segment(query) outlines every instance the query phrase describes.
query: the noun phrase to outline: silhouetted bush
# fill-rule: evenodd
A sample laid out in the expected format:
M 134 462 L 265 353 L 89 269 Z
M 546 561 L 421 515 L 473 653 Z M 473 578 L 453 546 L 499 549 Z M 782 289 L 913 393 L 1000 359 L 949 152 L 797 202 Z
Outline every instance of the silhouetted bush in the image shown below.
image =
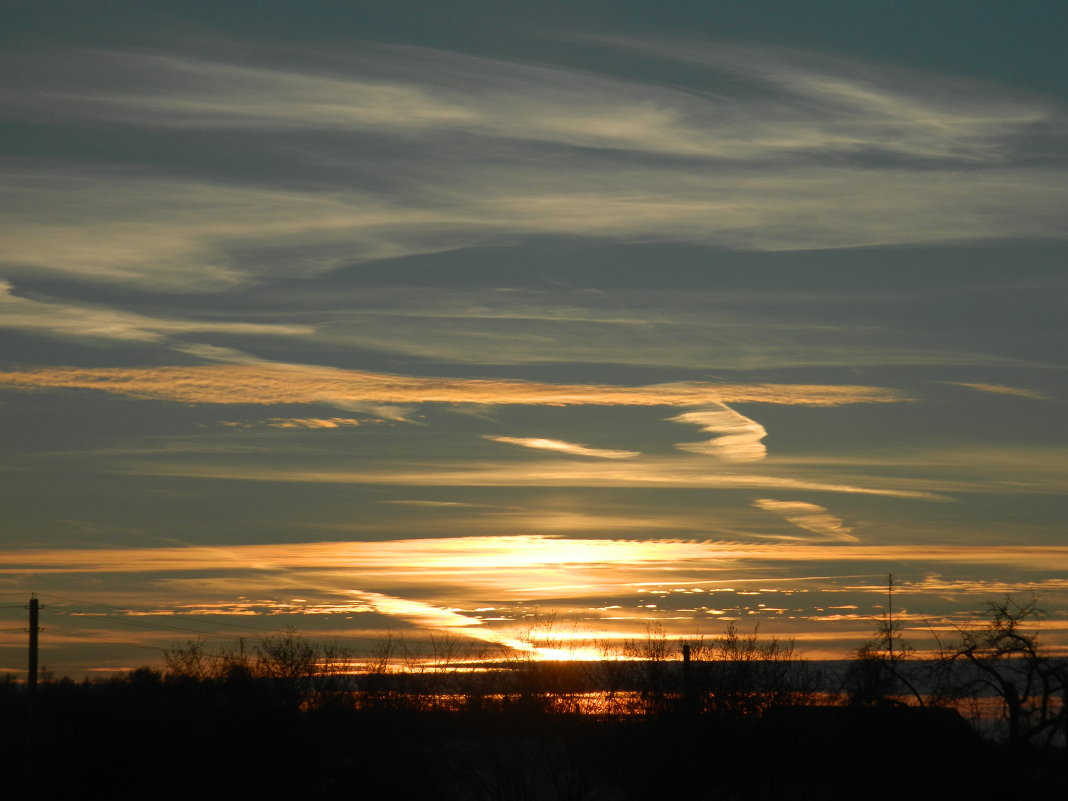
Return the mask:
M 669 797 L 742 799 L 900 797 L 899 783 L 871 786 L 872 776 L 904 771 L 906 758 L 951 765 L 953 770 L 923 781 L 928 796 L 955 792 L 972 798 L 1055 797 L 1064 789 L 1063 751 L 983 743 L 954 710 L 880 705 L 828 706 L 820 674 L 795 655 L 792 644 L 729 627 L 722 635 L 687 642 L 689 659 L 656 628 L 624 647 L 625 660 L 554 662 L 471 650 L 470 643 L 442 639 L 417 644 L 389 638 L 372 658 L 356 661 L 343 649 L 316 644 L 289 633 L 251 643 L 248 648 L 212 650 L 197 641 L 169 651 L 165 671 L 143 667 L 119 678 L 95 681 L 47 680 L 38 686 L 33 747 L 39 754 L 62 755 L 62 770 L 38 771 L 36 797 L 63 799 L 95 794 L 122 800 L 146 795 L 224 797 L 230 795 L 327 799 L 397 796 L 455 801 L 605 801 Z M 994 609 L 988 625 L 961 633 L 955 651 L 947 648 L 942 661 L 969 681 L 985 679 L 988 685 L 962 684 L 959 690 L 988 692 L 1011 677 L 1020 700 L 1018 742 L 1046 744 L 1063 708 L 1050 701 L 1045 714 L 1028 699 L 1029 686 L 1063 692 L 1063 676 L 1021 628 L 1029 610 L 1008 606 Z M 0 710 L 6 723 L 0 760 L 17 778 L 26 749 L 26 687 L 9 681 L 0 685 Z M 994 779 L 983 771 L 992 763 L 1001 767 Z

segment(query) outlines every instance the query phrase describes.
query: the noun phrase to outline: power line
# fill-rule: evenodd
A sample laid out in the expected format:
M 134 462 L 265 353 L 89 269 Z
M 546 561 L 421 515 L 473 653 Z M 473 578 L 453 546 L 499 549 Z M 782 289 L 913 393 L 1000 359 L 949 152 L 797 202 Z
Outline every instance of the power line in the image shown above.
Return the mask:
M 175 612 L 160 613 L 158 617 L 177 618 L 176 622 L 190 627 L 184 627 L 142 620 L 152 614 L 129 615 L 130 609 L 106 603 L 49 594 L 41 596 L 47 600 L 109 610 L 122 614 L 98 614 L 90 609 L 57 608 L 54 603 L 49 606 L 54 614 L 69 617 L 83 615 L 95 617 L 123 625 L 190 635 L 204 636 L 231 641 L 241 641 L 247 638 L 234 634 L 224 634 L 204 627 L 201 616 Z M 315 638 L 314 633 L 288 628 L 284 629 L 268 628 L 220 620 L 212 620 L 210 626 L 222 626 L 263 635 L 272 634 L 286 635 L 293 634 L 307 638 Z M 375 648 L 367 645 L 367 638 L 342 635 L 321 638 L 330 642 L 359 643 L 362 648 L 351 648 L 352 656 L 361 656 L 375 652 Z M 93 639 L 102 644 L 129 645 L 133 644 L 99 639 L 96 635 L 68 633 L 72 635 Z M 136 646 L 164 652 L 169 649 L 154 646 Z M 188 626 L 195 622 L 199 627 Z
M 220 620 L 212 621 L 213 625 L 224 626 L 244 630 L 283 634 L 289 633 L 287 629 L 267 628 Z M 70 603 L 75 603 L 87 606 L 95 606 L 120 612 L 130 612 L 128 608 L 105 603 L 74 599 L 51 595 L 45 597 Z M 171 611 L 157 615 L 161 617 L 175 617 L 199 622 L 205 616 Z M 143 613 L 137 617 L 152 615 L 152 613 Z M 85 611 L 83 610 L 69 610 L 73 611 Z
M 125 625 L 179 633 L 190 635 L 195 634 L 203 636 L 209 636 L 232 640 L 241 639 L 234 635 L 217 633 L 206 629 L 199 630 L 183 628 L 145 621 L 134 618 L 115 615 L 97 615 L 93 613 L 86 613 L 74 609 L 75 614 L 87 614 L 96 619 L 104 620 Z
M 69 636 L 90 640 L 96 643 L 141 648 L 165 653 L 167 649 L 161 647 L 129 642 L 112 640 L 101 640 L 95 635 L 71 631 L 53 627 L 48 627 L 42 630 L 49 632 L 53 632 Z

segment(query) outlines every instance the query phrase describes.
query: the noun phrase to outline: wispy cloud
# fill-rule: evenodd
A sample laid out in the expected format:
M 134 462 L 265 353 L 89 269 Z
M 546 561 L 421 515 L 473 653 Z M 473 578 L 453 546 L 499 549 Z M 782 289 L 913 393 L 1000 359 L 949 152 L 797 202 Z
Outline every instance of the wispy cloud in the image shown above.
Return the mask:
M 857 453 L 789 455 L 774 455 L 768 462 L 787 467 L 805 465 L 821 467 L 836 466 L 849 469 L 867 468 L 914 469 L 923 466 L 965 475 L 973 471 L 1020 474 L 1026 471 L 1029 479 L 1038 474 L 1068 474 L 1068 449 L 1057 445 L 1007 444 L 990 445 L 961 443 L 937 448 L 915 447 L 891 447 Z
M 837 540 L 848 542 L 859 542 L 858 538 L 852 533 L 853 529 L 845 525 L 844 521 L 830 513 L 826 508 L 816 504 L 794 501 L 782 501 L 770 499 L 758 499 L 753 502 L 754 507 L 780 515 L 789 522 L 808 531 Z
M 710 471 L 707 459 L 697 457 L 668 459 L 641 458 L 589 464 L 571 460 L 548 460 L 532 462 L 480 462 L 383 465 L 365 469 L 308 469 L 304 467 L 265 467 L 258 465 L 223 465 L 218 459 L 212 463 L 168 462 L 153 455 L 153 459 L 130 461 L 119 469 L 130 473 L 252 481 L 336 484 L 373 484 L 406 486 L 533 487 L 595 487 L 783 490 L 837 493 L 942 501 L 950 499 L 933 491 L 914 487 L 946 486 L 944 482 L 853 475 L 840 481 L 833 477 L 826 480 L 745 472 Z M 970 489 L 966 482 L 951 483 L 951 489 Z
M 647 288 L 637 292 L 624 288 L 584 289 L 561 287 L 512 287 L 507 290 L 435 287 L 433 292 L 418 293 L 361 287 L 359 292 L 323 292 L 310 287 L 299 301 L 318 308 L 316 340 L 334 346 L 364 348 L 450 363 L 486 365 L 577 362 L 710 369 L 760 369 L 815 366 L 1010 364 L 1015 360 L 973 343 L 971 351 L 952 346 L 930 328 L 911 326 L 905 332 L 894 300 L 886 292 L 874 294 L 849 286 L 819 291 L 771 286 L 758 291 Z M 1026 303 L 1035 295 L 1022 294 L 1013 302 Z
M 157 317 L 103 307 L 52 300 L 36 300 L 16 295 L 12 283 L 0 279 L 0 327 L 67 338 L 93 338 L 148 342 L 161 341 L 171 336 L 192 333 L 215 333 L 265 336 L 299 336 L 312 334 L 315 328 L 304 325 L 269 324 L 206 320 L 193 320 Z
M 894 476 L 894 486 L 923 488 L 934 492 L 957 493 L 1007 493 L 1064 494 L 1068 489 L 1068 449 L 1054 445 L 1040 447 L 1022 444 L 958 445 L 937 448 L 915 447 L 888 448 L 864 453 L 774 455 L 767 460 L 766 467 L 798 478 L 817 474 L 824 480 L 856 480 L 858 476 L 873 472 Z
M 1052 209 L 1068 205 L 1065 177 L 1054 170 L 1004 167 L 988 172 L 784 166 L 772 173 L 658 165 L 621 165 L 576 157 L 560 160 L 559 172 L 525 163 L 428 165 L 421 178 L 386 195 L 360 194 L 329 182 L 314 189 L 246 185 L 234 181 L 196 182 L 162 175 L 94 170 L 52 175 L 12 173 L 6 193 L 22 214 L 0 219 L 5 245 L 3 261 L 9 274 L 44 271 L 85 280 L 185 291 L 210 291 L 285 274 L 316 275 L 350 264 L 556 234 L 622 242 L 650 239 L 705 243 L 740 249 L 783 250 L 949 242 L 1024 236 L 1054 237 L 1061 232 L 1045 223 Z
M 337 417 L 325 418 L 286 418 L 276 417 L 254 422 L 232 421 L 220 421 L 221 425 L 238 428 L 268 427 L 282 429 L 325 430 L 359 426 L 369 421 L 352 418 L 341 418 Z
M 1040 400 L 1048 400 L 1049 396 L 1041 392 L 1033 390 L 997 384 L 960 382 L 956 381 L 942 382 L 982 392 L 999 395 L 1005 395 Z
M 614 514 L 601 512 L 561 511 L 542 509 L 527 510 L 495 513 L 472 521 L 465 521 L 466 530 L 497 534 L 502 531 L 545 533 L 572 536 L 581 533 L 606 532 L 656 532 L 660 534 L 672 530 L 701 533 L 706 536 L 711 527 L 708 515 L 667 512 L 622 512 Z M 718 531 L 725 530 L 716 526 Z
M 385 505 L 407 507 L 417 511 L 415 516 L 401 515 L 369 515 L 356 522 L 310 525 L 315 531 L 327 531 L 340 536 L 357 536 L 366 532 L 397 537 L 410 536 L 415 529 L 423 536 L 454 536 L 461 531 L 466 535 L 495 536 L 503 534 L 557 534 L 567 536 L 627 536 L 662 535 L 673 531 L 677 536 L 706 538 L 714 534 L 721 538 L 755 536 L 745 527 L 752 519 L 745 509 L 721 508 L 712 513 L 704 509 L 648 508 L 613 503 L 603 510 L 594 505 L 581 509 L 562 509 L 541 505 L 527 507 L 457 502 L 411 500 L 407 501 L 379 501 Z
M 3 66 L 12 79 L 0 94 L 8 118 L 131 125 L 146 136 L 172 129 L 208 141 L 222 130 L 242 130 L 249 153 L 264 160 L 255 180 L 217 168 L 211 181 L 195 181 L 160 172 L 37 166 L 8 171 L 7 197 L 20 212 L 0 221 L 8 270 L 46 270 L 90 280 L 198 290 L 286 274 L 319 274 L 342 265 L 557 233 L 626 243 L 647 238 L 769 250 L 969 241 L 1016 236 L 1062 237 L 1057 210 L 1068 206 L 1068 181 L 1058 164 L 1036 164 L 1030 141 L 1059 129 L 1065 111 L 1047 99 L 1011 97 L 1004 90 L 874 65 L 714 43 L 697 46 L 616 41 L 617 46 L 701 64 L 707 75 L 689 87 L 407 47 L 361 46 L 359 54 L 290 53 L 284 67 L 248 47 L 228 62 L 185 53 L 77 52 L 10 52 Z M 287 139 L 284 159 L 270 142 Z M 377 154 L 404 168 L 386 170 Z
M 305 51 L 283 67 L 268 63 L 266 53 L 244 48 L 244 62 L 212 60 L 192 54 L 85 51 L 69 54 L 79 72 L 32 71 L 38 59 L 63 64 L 54 52 L 10 58 L 9 68 L 25 70 L 27 80 L 11 84 L 3 98 L 8 105 L 33 113 L 181 128 L 322 129 L 427 133 L 445 131 L 584 147 L 749 160 L 779 154 L 870 151 L 968 161 L 1003 160 L 1003 141 L 1022 129 L 1050 120 L 1058 113 L 1048 100 L 1015 97 L 986 84 L 793 50 L 741 46 L 721 41 L 685 42 L 599 37 L 585 39 L 651 56 L 702 65 L 715 92 L 701 92 L 585 71 L 461 55 L 439 50 L 362 43 L 358 56 Z
M 243 282 L 277 260 L 257 259 L 251 251 L 265 247 L 299 264 L 301 274 L 311 275 L 341 264 L 340 254 L 329 254 L 340 235 L 347 247 L 371 257 L 390 256 L 390 248 L 381 249 L 359 233 L 386 213 L 382 203 L 350 196 L 342 201 L 330 191 L 308 192 L 171 178 L 145 172 L 43 167 L 32 171 L 25 168 L 10 171 L 9 200 L 19 215 L 0 218 L 0 230 L 7 244 L 3 259 L 10 272 L 46 271 L 88 280 L 182 291 L 212 291 Z M 301 255 L 291 253 L 295 246 L 306 246 Z
M 746 97 L 743 90 L 726 91 L 709 102 L 758 109 L 765 112 L 749 122 L 758 134 L 756 146 L 800 147 L 842 152 L 874 150 L 902 156 L 981 162 L 1001 162 L 1010 157 L 1005 140 L 1033 126 L 1052 123 L 1064 113 L 1046 98 L 1013 96 L 1008 90 L 978 81 L 792 48 L 752 46 L 721 40 L 711 42 L 629 38 L 609 35 L 586 36 L 579 34 L 575 38 L 664 60 L 687 63 L 750 84 L 751 95 Z M 768 123 L 776 119 L 795 123 L 787 134 L 776 130 Z
M 634 451 L 591 448 L 582 444 L 543 438 L 523 438 L 489 435 L 483 435 L 483 438 L 502 443 L 511 444 L 533 449 L 560 452 L 570 455 L 608 459 L 626 459 L 641 456 L 640 452 Z
M 623 569 L 655 566 L 685 572 L 738 567 L 741 562 L 895 562 L 970 565 L 998 565 L 1060 571 L 1068 570 L 1068 545 L 926 545 L 920 544 L 843 546 L 831 543 L 758 544 L 667 540 L 579 539 L 542 535 L 393 540 L 384 542 L 331 542 L 159 548 L 29 549 L 0 551 L 0 572 L 7 574 L 30 573 L 139 573 L 205 571 L 218 572 L 278 570 L 313 571 L 347 571 L 353 582 L 418 582 L 479 583 L 520 596 L 524 591 L 514 571 L 534 570 L 531 575 L 541 579 L 540 569 L 606 568 L 625 571 L 614 578 L 600 572 L 599 581 L 609 578 L 615 587 L 631 582 L 644 587 L 650 580 L 648 571 L 637 570 L 629 574 Z M 659 575 L 656 583 L 687 580 L 682 576 Z M 513 571 L 503 582 L 493 576 L 503 571 Z
M 430 508 L 434 509 L 447 508 L 456 508 L 495 509 L 500 507 L 490 504 L 480 504 L 452 501 L 422 500 L 410 499 L 412 500 L 391 500 L 379 501 L 383 504 Z
M 1027 580 L 979 579 L 970 579 L 948 578 L 937 575 L 929 575 L 919 580 L 909 580 L 899 581 L 897 586 L 905 592 L 946 595 L 979 595 L 988 598 L 1009 595 L 1031 594 L 1041 596 L 1046 593 L 1068 592 L 1068 578 L 1047 578 Z M 863 585 L 867 588 L 876 589 L 876 585 Z
M 580 650 L 538 645 L 538 636 L 544 633 L 534 630 L 519 632 L 485 626 L 481 619 L 462 614 L 427 603 L 388 595 L 357 590 L 351 590 L 351 594 L 380 613 L 402 618 L 430 631 L 442 631 L 471 638 L 542 658 L 582 658 L 583 654 Z M 603 655 L 599 650 L 589 654 L 589 658 L 598 658 Z M 583 634 L 583 638 L 589 638 L 590 634 Z
M 723 403 L 717 408 L 684 413 L 668 419 L 673 422 L 697 425 L 702 431 L 719 435 L 705 442 L 676 444 L 677 448 L 690 452 L 717 456 L 727 461 L 738 462 L 760 461 L 766 457 L 766 448 L 762 441 L 767 435 L 766 429 L 755 421 L 737 412 Z
M 454 611 L 442 608 L 423 602 L 400 598 L 378 593 L 359 590 L 350 590 L 349 593 L 358 598 L 360 602 L 367 605 L 384 614 L 402 617 L 413 621 L 425 627 L 435 629 L 455 629 L 466 632 L 476 626 L 480 626 L 482 622 L 478 619 L 466 616 Z
M 351 404 L 460 403 L 474 404 L 684 406 L 728 402 L 829 406 L 856 403 L 886 403 L 907 400 L 901 393 L 891 389 L 851 385 L 719 384 L 692 382 L 633 387 L 606 385 L 571 385 L 512 380 L 413 377 L 315 366 L 259 363 L 250 364 L 144 368 L 50 368 L 0 373 L 0 386 L 24 390 L 67 389 L 93 389 L 137 398 L 213 404 L 327 404 L 359 410 Z
M 647 620 L 658 620 L 681 637 L 720 619 L 752 615 L 769 623 L 763 630 L 813 639 L 855 640 L 870 628 L 870 619 L 855 607 L 869 608 L 872 594 L 882 598 L 886 588 L 870 575 L 873 566 L 902 563 L 936 577 L 901 582 L 902 595 L 929 599 L 1014 588 L 1064 592 L 1065 581 L 1055 576 L 1068 571 L 1068 547 L 966 543 L 954 546 L 917 543 L 872 545 L 814 541 L 765 544 L 730 541 L 603 539 L 528 535 L 447 537 L 378 541 L 307 542 L 264 545 L 0 550 L 0 576 L 22 581 L 32 574 L 37 585 L 69 587 L 91 582 L 93 590 L 78 590 L 79 597 L 102 597 L 111 606 L 123 605 L 115 614 L 172 613 L 208 615 L 302 615 L 302 626 L 318 625 L 309 619 L 343 615 L 341 636 L 375 637 L 388 627 L 375 614 L 398 619 L 424 630 L 454 634 L 543 656 L 553 656 L 530 620 L 541 603 L 568 609 L 560 619 L 582 625 L 578 640 L 596 636 L 634 636 Z M 1035 580 L 1001 578 L 982 588 L 970 580 L 939 579 L 936 573 L 953 569 L 954 575 L 1005 575 L 1007 569 L 1027 571 Z M 100 579 L 110 574 L 107 585 L 126 589 L 100 596 Z

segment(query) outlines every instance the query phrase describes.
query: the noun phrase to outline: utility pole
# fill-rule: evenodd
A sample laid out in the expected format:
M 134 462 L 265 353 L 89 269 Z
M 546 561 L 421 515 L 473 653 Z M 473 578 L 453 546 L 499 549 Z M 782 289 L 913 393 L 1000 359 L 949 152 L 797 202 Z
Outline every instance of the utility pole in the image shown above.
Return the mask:
M 30 800 L 38 798 L 36 784 L 37 760 L 36 748 L 37 732 L 37 709 L 38 651 L 39 619 L 39 602 L 36 594 L 32 594 L 29 603 L 29 647 L 26 710 L 26 737 L 24 798 Z
M 695 708 L 693 693 L 693 683 L 691 661 L 691 648 L 689 642 L 683 642 L 681 646 L 682 663 L 683 697 L 683 709 L 687 715 Z
M 38 676 L 38 650 L 39 628 L 39 603 L 36 594 L 32 594 L 29 603 L 29 652 L 27 686 L 31 692 L 36 691 Z

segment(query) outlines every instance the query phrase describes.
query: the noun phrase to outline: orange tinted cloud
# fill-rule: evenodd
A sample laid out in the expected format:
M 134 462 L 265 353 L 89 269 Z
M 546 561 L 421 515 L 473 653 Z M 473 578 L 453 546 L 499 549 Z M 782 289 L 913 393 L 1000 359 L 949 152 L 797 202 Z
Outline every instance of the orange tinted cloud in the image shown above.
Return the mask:
M 1041 400 L 1049 399 L 1048 395 L 1037 391 L 1028 389 L 996 384 L 960 382 L 952 381 L 943 383 L 951 384 L 982 392 Z
M 692 406 L 729 402 L 824 406 L 858 403 L 900 402 L 908 399 L 893 389 L 852 385 L 759 384 L 721 384 L 686 382 L 632 387 L 597 384 L 558 384 L 512 380 L 416 377 L 316 366 L 253 363 L 228 365 L 170 366 L 146 368 L 88 368 L 62 367 L 0 373 L 0 386 L 19 390 L 92 389 L 135 398 L 211 404 L 273 404 L 436 403 L 567 405 Z
M 582 444 L 543 438 L 523 438 L 489 435 L 485 434 L 483 438 L 498 442 L 517 445 L 538 450 L 546 450 L 573 455 L 609 459 L 620 459 L 633 458 L 641 455 L 640 452 L 591 448 Z
M 764 460 L 767 450 L 762 441 L 768 433 L 762 425 L 721 403 L 717 408 L 684 413 L 668 420 L 672 422 L 687 423 L 700 426 L 702 431 L 719 435 L 705 442 L 677 444 L 677 448 L 692 452 L 717 456 L 725 460 L 741 462 Z
M 261 426 L 283 429 L 308 429 L 312 430 L 327 429 L 333 429 L 358 426 L 366 422 L 358 419 L 334 417 L 328 418 L 291 418 L 273 417 L 254 423 L 235 421 L 220 421 L 220 425 L 239 428 L 251 428 Z
M 846 545 L 830 543 L 771 544 L 722 541 L 577 539 L 546 535 L 522 535 L 394 540 L 382 542 L 328 542 L 255 545 L 101 549 L 33 549 L 0 551 L 0 573 L 161 572 L 254 570 L 343 571 L 357 584 L 358 573 L 403 578 L 433 574 L 444 580 L 472 581 L 471 571 L 485 571 L 490 578 L 503 571 L 569 570 L 579 566 L 612 567 L 613 584 L 619 568 L 655 566 L 689 572 L 696 566 L 715 567 L 745 561 L 893 562 L 905 561 L 1068 570 L 1068 545 L 1019 546 L 937 545 Z
M 484 627 L 482 620 L 423 602 L 376 593 L 353 590 L 352 594 L 381 614 L 400 617 L 427 629 L 461 635 L 545 659 L 593 659 L 604 658 L 605 654 L 600 649 L 575 646 L 562 648 L 538 644 L 538 639 L 551 633 L 534 628 L 519 632 Z M 557 642 L 561 637 L 561 632 L 553 630 L 550 638 Z M 589 639 L 589 633 L 574 632 L 581 639 Z
M 707 461 L 699 457 L 671 459 L 640 458 L 591 464 L 570 460 L 548 460 L 518 463 L 512 462 L 427 463 L 419 465 L 387 465 L 355 470 L 312 469 L 250 465 L 195 464 L 159 460 L 131 462 L 123 467 L 125 471 L 163 476 L 250 481 L 339 484 L 374 484 L 416 486 L 528 486 L 686 488 L 813 491 L 946 501 L 950 498 L 925 489 L 912 489 L 927 484 L 913 480 L 888 479 L 853 476 L 849 481 L 815 481 L 807 478 L 709 470 Z M 949 489 L 967 491 L 970 486 L 959 481 Z
M 852 529 L 841 520 L 833 515 L 824 507 L 812 503 L 793 501 L 782 501 L 764 498 L 755 500 L 752 506 L 780 515 L 789 522 L 803 529 L 842 541 L 857 542 L 858 538 L 852 533 Z

